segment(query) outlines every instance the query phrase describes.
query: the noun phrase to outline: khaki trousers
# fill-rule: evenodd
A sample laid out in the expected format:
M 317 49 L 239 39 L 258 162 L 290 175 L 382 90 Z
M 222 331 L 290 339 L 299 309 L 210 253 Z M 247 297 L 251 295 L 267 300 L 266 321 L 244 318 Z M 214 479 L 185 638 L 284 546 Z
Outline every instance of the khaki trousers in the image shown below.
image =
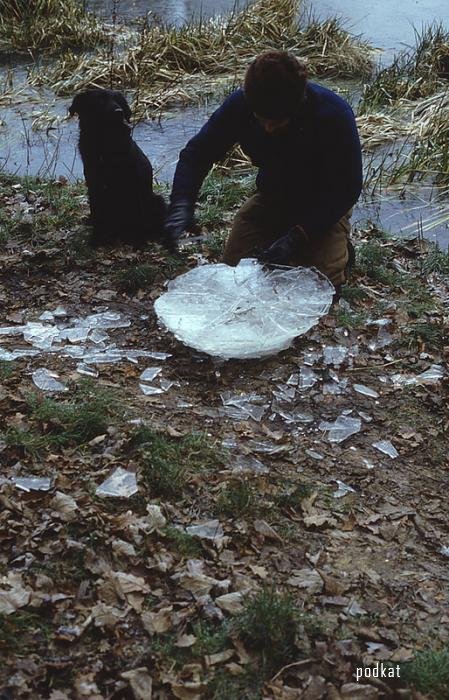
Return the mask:
M 267 248 L 288 230 L 289 224 L 286 215 L 281 213 L 279 208 L 264 199 L 260 193 L 256 193 L 245 202 L 236 214 L 230 234 L 226 243 L 223 255 L 223 262 L 234 267 L 242 258 L 255 256 L 257 252 Z M 298 258 L 288 262 L 295 266 L 315 267 L 327 276 L 334 286 L 341 285 L 346 279 L 345 269 L 348 261 L 348 242 L 350 231 L 349 218 L 352 212 L 349 212 L 332 227 L 317 243 L 311 242 L 306 252 Z

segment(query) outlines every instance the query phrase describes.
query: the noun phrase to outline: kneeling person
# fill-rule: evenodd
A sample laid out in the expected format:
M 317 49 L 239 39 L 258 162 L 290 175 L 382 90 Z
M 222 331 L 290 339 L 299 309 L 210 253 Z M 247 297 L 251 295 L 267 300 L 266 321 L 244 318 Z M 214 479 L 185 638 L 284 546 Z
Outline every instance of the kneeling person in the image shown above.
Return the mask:
M 331 91 L 308 80 L 305 66 L 292 53 L 283 51 L 267 51 L 258 56 L 247 69 L 243 88 L 233 92 L 213 114 L 197 135 L 192 138 L 181 152 L 173 183 L 170 208 L 165 227 L 165 239 L 168 247 L 174 248 L 180 235 L 192 226 L 195 203 L 202 183 L 213 164 L 223 158 L 233 145 L 238 144 L 258 168 L 256 194 L 246 201 L 237 213 L 224 251 L 223 262 L 234 266 L 244 257 L 256 257 L 270 264 L 315 266 L 329 278 L 338 291 L 345 279 L 349 253 L 350 213 L 362 190 L 362 163 L 360 142 L 353 112 L 348 103 Z

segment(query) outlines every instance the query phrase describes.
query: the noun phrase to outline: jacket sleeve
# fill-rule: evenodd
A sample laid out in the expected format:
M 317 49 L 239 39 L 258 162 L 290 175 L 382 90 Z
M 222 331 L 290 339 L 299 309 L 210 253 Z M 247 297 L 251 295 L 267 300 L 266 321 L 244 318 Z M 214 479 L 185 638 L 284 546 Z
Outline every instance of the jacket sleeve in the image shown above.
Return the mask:
M 171 201 L 186 199 L 195 203 L 203 181 L 214 163 L 222 159 L 234 144 L 238 141 L 239 127 L 245 112 L 245 107 L 243 93 L 239 90 L 230 95 L 224 102 L 212 115 L 203 127 L 187 144 L 181 151 L 174 177 L 171 197 Z
M 302 201 L 297 223 L 301 225 L 309 237 L 315 239 L 321 237 L 339 221 L 356 203 L 362 190 L 363 183 L 361 147 L 353 111 L 349 108 L 343 112 L 332 117 L 323 131 L 320 147 L 321 155 L 318 159 L 316 172 L 310 183 L 310 189 L 307 196 Z

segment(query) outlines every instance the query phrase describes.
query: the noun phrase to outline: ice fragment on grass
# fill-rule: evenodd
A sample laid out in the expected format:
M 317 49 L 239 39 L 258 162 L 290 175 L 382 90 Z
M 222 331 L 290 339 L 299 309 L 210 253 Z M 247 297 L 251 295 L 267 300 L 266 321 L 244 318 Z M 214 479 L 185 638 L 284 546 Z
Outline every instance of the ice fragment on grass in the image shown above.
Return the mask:
M 140 380 L 143 381 L 151 381 L 162 371 L 162 367 L 152 367 L 145 369 L 140 376 Z
M 371 445 L 394 460 L 396 458 L 400 455 L 397 450 L 389 440 L 381 440 L 373 443 Z
M 251 418 L 257 422 L 260 422 L 267 408 L 267 404 L 263 405 L 257 405 L 264 401 L 264 398 L 256 394 L 251 394 L 233 395 L 228 391 L 220 395 L 222 402 L 225 407 L 225 414 L 236 420 L 246 420 L 247 418 Z
M 324 459 L 324 456 L 317 452 L 311 449 L 306 449 L 305 452 L 308 456 L 315 460 L 320 461 Z
M 336 482 L 338 487 L 337 490 L 333 493 L 333 497 L 336 498 L 340 498 L 346 495 L 351 492 L 355 492 L 355 489 L 341 481 L 337 479 Z
M 148 396 L 161 394 L 164 393 L 164 389 L 160 387 L 153 386 L 144 384 L 139 384 L 139 386 L 143 394 Z
M 316 270 L 304 268 L 267 270 L 256 261 L 247 259 L 241 261 L 236 268 L 223 264 L 210 264 L 195 268 L 169 283 L 167 292 L 156 300 L 154 307 L 159 318 L 164 324 L 179 340 L 196 349 L 224 359 L 235 358 L 256 358 L 274 354 L 289 346 L 293 338 L 306 332 L 330 309 L 334 289 L 330 282 Z
M 95 492 L 97 496 L 123 497 L 127 498 L 135 494 L 138 490 L 135 473 L 126 470 L 118 466 L 113 473 L 99 486 L 97 488 Z
M 340 366 L 346 357 L 348 353 L 348 348 L 340 345 L 341 346 L 325 346 L 323 352 L 323 359 L 325 364 L 328 365 L 332 364 L 336 367 Z
M 186 527 L 186 530 L 189 535 L 197 537 L 201 539 L 211 540 L 213 542 L 222 540 L 224 533 L 223 528 L 218 519 L 210 520 Z
M 0 336 L 4 335 L 8 336 L 13 335 L 21 335 L 25 329 L 27 327 L 23 326 L 14 326 L 10 327 L 0 327 Z
M 67 387 L 58 380 L 58 375 L 44 368 L 36 369 L 32 374 L 32 378 L 35 385 L 41 390 L 55 393 L 58 392 L 67 392 Z
M 51 488 L 52 482 L 51 477 L 12 477 L 11 480 L 15 485 L 19 489 L 27 492 L 36 491 L 47 491 Z
M 262 474 L 267 474 L 270 470 L 259 460 L 253 456 L 242 456 L 240 455 L 232 458 L 232 473 L 250 473 L 259 475 Z
M 99 372 L 94 368 L 84 363 L 78 363 L 77 367 L 76 365 L 76 370 L 79 374 L 91 377 L 95 377 L 94 378 L 99 376 Z
M 374 390 L 369 387 L 366 386 L 361 384 L 355 384 L 354 383 L 353 388 L 356 392 L 369 397 L 374 398 L 378 398 L 379 394 Z
M 371 351 L 375 351 L 383 348 L 391 344 L 395 339 L 393 335 L 388 332 L 384 326 L 380 326 L 378 330 L 377 337 L 373 340 L 368 343 L 368 347 Z
M 304 389 L 312 387 L 318 380 L 316 373 L 309 367 L 305 366 L 300 369 L 299 378 L 299 388 Z
M 60 332 L 58 328 L 54 326 L 50 326 L 35 322 L 28 322 L 23 330 L 23 336 L 24 340 L 33 346 L 42 350 L 49 350 L 52 346 L 53 342 L 60 342 Z
M 353 418 L 342 414 L 333 422 L 322 421 L 319 425 L 319 429 L 322 430 L 327 431 L 327 440 L 332 443 L 338 443 L 342 442 L 352 435 L 358 433 L 361 428 L 361 418 Z
M 391 377 L 391 381 L 395 384 L 404 386 L 418 384 L 432 384 L 437 383 L 444 377 L 445 371 L 441 365 L 433 364 L 430 368 L 418 375 L 406 375 L 396 374 Z
M 131 326 L 131 321 L 118 312 L 106 311 L 98 313 L 92 314 L 84 318 L 78 320 L 78 325 L 82 326 L 86 326 L 90 328 L 101 328 L 103 329 L 127 327 Z

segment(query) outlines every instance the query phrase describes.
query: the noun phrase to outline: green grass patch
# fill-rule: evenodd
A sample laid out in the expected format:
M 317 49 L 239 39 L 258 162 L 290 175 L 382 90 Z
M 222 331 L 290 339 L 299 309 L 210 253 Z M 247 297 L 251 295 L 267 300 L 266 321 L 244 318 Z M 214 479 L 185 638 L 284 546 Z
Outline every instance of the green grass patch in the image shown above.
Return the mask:
M 216 507 L 217 512 L 231 518 L 237 518 L 252 515 L 257 511 L 259 500 L 259 496 L 254 488 L 246 481 L 238 481 L 228 485 L 219 496 Z
M 120 272 L 117 277 L 117 284 L 121 291 L 123 291 L 128 294 L 134 294 L 139 290 L 149 288 L 153 285 L 160 273 L 160 269 L 158 266 L 149 264 L 142 264 Z
M 259 669 L 252 667 L 245 667 L 241 674 L 237 675 L 232 675 L 224 670 L 220 670 L 208 685 L 208 697 L 212 700 L 262 700 L 262 690 L 264 683 L 264 678 Z
M 311 484 L 303 482 L 304 483 L 296 484 L 284 489 L 277 494 L 274 499 L 276 504 L 279 508 L 287 508 L 295 510 L 301 507 L 301 502 L 304 498 L 308 498 L 313 492 L 313 488 Z
M 238 178 L 226 176 L 222 174 L 217 170 L 213 170 L 207 177 L 204 182 L 200 192 L 199 201 L 198 221 L 200 225 L 210 230 L 216 229 L 222 227 L 224 222 L 224 217 L 243 203 L 255 190 L 255 181 L 254 176 L 247 176 Z
M 442 250 L 436 247 L 427 252 L 422 260 L 420 265 L 422 273 L 426 275 L 436 272 L 445 275 L 449 275 L 449 253 Z
M 341 295 L 343 299 L 349 302 L 354 302 L 361 301 L 365 300 L 368 296 L 364 290 L 357 286 L 353 285 L 346 284 L 341 287 Z
M 0 191 L 4 196 L 22 195 L 25 202 L 29 202 L 32 212 L 32 219 L 26 218 L 21 214 L 12 214 L 6 210 L 0 212 L 0 241 L 5 242 L 11 239 L 17 239 L 30 242 L 48 241 L 49 234 L 66 230 L 79 226 L 88 210 L 80 205 L 85 202 L 86 192 L 83 182 L 62 184 L 58 182 L 42 181 L 38 178 L 26 177 L 21 178 L 0 174 Z
M 300 615 L 290 596 L 278 593 L 271 589 L 264 589 L 246 603 L 243 611 L 234 619 L 233 624 L 235 630 L 246 646 L 260 655 L 261 667 L 269 674 L 292 661 L 297 656 L 296 637 Z
M 5 431 L 1 437 L 9 447 L 18 447 L 29 453 L 34 455 L 44 448 L 50 447 L 81 446 L 97 436 L 105 433 L 111 423 L 117 409 L 113 413 L 111 406 L 118 405 L 112 392 L 100 388 L 89 381 L 81 382 L 76 388 L 71 401 L 59 401 L 49 398 L 42 398 L 34 394 L 27 399 L 27 406 L 29 411 L 30 431 L 11 427 Z
M 342 309 L 337 307 L 334 313 L 336 321 L 338 326 L 349 329 L 358 328 L 364 328 L 367 318 L 367 314 L 363 313 L 353 312 Z
M 4 360 L 0 361 L 0 380 L 5 380 L 11 377 L 13 373 L 14 368 L 14 364 L 13 361 L 7 361 Z
M 445 335 L 442 325 L 440 324 L 428 322 L 416 322 L 407 328 L 406 333 L 406 340 L 410 348 L 425 345 L 427 349 L 440 350 L 444 346 L 445 340 Z
M 444 648 L 438 651 L 430 650 L 419 652 L 411 662 L 401 664 L 401 678 L 418 691 L 429 694 L 437 700 L 449 700 L 449 648 Z
M 169 543 L 170 550 L 176 550 L 182 557 L 194 558 L 199 556 L 202 550 L 199 541 L 186 532 L 172 526 L 168 526 L 163 530 L 163 534 Z
M 10 615 L 0 614 L 0 649 L 5 656 L 11 653 L 24 653 L 37 648 L 47 645 L 50 634 L 50 622 L 37 612 L 31 612 L 24 610 L 18 610 Z
M 177 634 L 170 633 L 157 635 L 153 640 L 152 645 L 152 652 L 157 654 L 165 660 L 174 664 L 177 669 L 189 661 L 198 660 L 207 655 L 217 654 L 227 648 L 230 644 L 229 633 L 229 625 L 226 621 L 220 624 L 214 624 L 208 621 L 200 620 L 191 625 L 187 632 L 196 637 L 196 641 L 191 647 L 185 648 L 176 646 Z
M 357 249 L 356 268 L 356 272 L 382 284 L 390 285 L 394 277 L 394 272 L 386 267 L 392 261 L 393 255 L 390 246 L 385 246 L 376 240 L 372 240 L 362 244 Z
M 170 498 L 181 495 L 194 473 L 202 471 L 208 467 L 216 467 L 224 461 L 224 454 L 210 437 L 203 433 L 192 433 L 180 438 L 175 438 L 153 430 L 147 427 L 140 427 L 134 434 L 131 441 L 131 446 L 140 448 L 142 477 L 152 495 Z

